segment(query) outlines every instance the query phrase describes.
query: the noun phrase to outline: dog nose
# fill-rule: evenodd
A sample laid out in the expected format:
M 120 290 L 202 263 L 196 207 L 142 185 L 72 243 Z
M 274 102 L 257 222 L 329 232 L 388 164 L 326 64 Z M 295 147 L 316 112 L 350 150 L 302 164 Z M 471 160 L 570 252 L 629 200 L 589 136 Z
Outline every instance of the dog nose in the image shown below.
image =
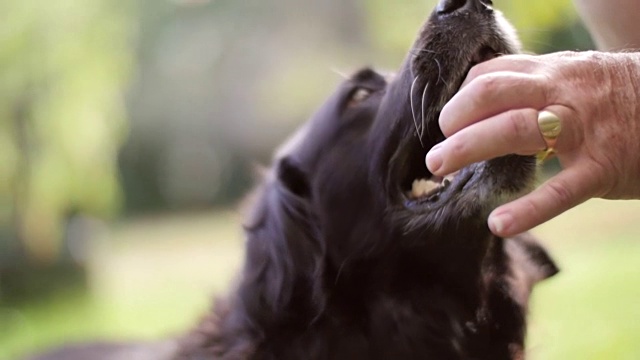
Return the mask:
M 484 10 L 490 9 L 493 4 L 491 0 L 440 0 L 436 10 L 439 15 L 451 14 L 457 12 L 467 11 L 474 12 L 478 12 Z

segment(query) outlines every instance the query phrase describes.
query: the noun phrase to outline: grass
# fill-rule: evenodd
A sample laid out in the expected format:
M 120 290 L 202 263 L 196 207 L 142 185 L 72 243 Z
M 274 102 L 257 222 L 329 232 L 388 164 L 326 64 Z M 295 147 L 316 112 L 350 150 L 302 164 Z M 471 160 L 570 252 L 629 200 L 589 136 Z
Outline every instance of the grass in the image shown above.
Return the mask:
M 188 328 L 210 305 L 212 295 L 227 288 L 240 264 L 242 253 L 242 243 L 238 217 L 229 213 L 208 214 L 147 218 L 115 226 L 96 240 L 88 266 L 90 282 L 89 291 L 79 289 L 66 291 L 46 301 L 11 309 L 0 308 L 0 360 L 12 360 L 18 355 L 60 344 L 93 339 L 129 340 L 134 339 L 156 339 L 176 334 Z
M 534 295 L 528 347 L 531 359 L 640 359 L 640 202 L 635 201 L 621 202 L 609 202 L 601 200 L 593 200 L 538 228 L 536 232 L 548 245 L 561 268 L 561 274 L 537 286 Z
M 558 277 L 540 285 L 536 290 L 532 309 L 533 319 L 530 327 L 529 350 L 532 359 L 640 359 L 640 308 L 637 303 L 640 298 L 640 268 L 638 261 L 640 257 L 640 244 L 616 239 L 616 243 L 580 248 L 556 252 L 556 257 L 561 264 L 563 270 Z
M 189 327 L 210 304 L 211 295 L 227 289 L 241 263 L 242 243 L 238 216 L 228 213 L 207 214 L 148 218 L 115 225 L 96 242 L 89 263 L 91 291 L 71 290 L 57 294 L 53 299 L 12 309 L 0 308 L 0 360 L 9 360 L 18 355 L 58 344 L 91 339 L 154 339 L 178 333 Z M 640 202 L 619 202 L 591 201 L 536 229 L 536 233 L 548 246 L 562 269 L 561 274 L 537 286 L 532 301 L 528 351 L 530 359 L 639 359 L 640 352 Z

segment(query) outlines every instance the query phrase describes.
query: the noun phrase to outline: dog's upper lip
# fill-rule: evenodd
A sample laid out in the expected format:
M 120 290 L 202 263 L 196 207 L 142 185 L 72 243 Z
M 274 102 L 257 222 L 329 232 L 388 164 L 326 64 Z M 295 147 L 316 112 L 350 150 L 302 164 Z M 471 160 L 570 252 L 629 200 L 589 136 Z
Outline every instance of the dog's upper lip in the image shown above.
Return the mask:
M 461 170 L 449 183 L 430 174 L 424 164 L 424 143 L 434 139 L 422 139 L 419 133 L 417 138 L 410 141 L 420 141 L 420 146 L 400 147 L 412 154 L 400 161 L 408 167 L 400 177 L 399 185 L 405 205 L 431 208 L 443 205 L 452 200 L 461 192 L 466 191 L 474 175 L 476 167 L 472 165 Z M 457 61 L 452 61 L 452 71 L 446 72 L 448 76 L 447 81 L 436 80 L 432 81 L 426 81 L 425 91 L 429 90 L 430 106 L 440 106 L 448 101 L 459 89 L 472 67 L 510 52 L 502 45 L 484 41 L 477 43 L 473 50 L 459 57 Z M 433 121 L 433 116 L 437 116 L 438 111 L 430 111 L 427 115 L 427 122 Z M 421 186 L 416 192 L 412 184 L 417 181 L 422 182 Z M 419 78 L 423 79 L 425 74 L 432 75 L 424 72 L 422 76 L 415 74 L 413 82 L 417 82 Z M 420 56 L 430 56 L 430 52 L 420 53 Z M 442 73 L 438 67 L 436 74 L 440 77 Z M 413 89 L 409 96 L 414 96 Z M 419 100 L 424 101 L 424 94 Z M 429 88 L 428 84 L 436 84 Z M 415 113 L 412 114 L 416 123 Z M 417 124 L 416 131 L 420 133 Z M 440 62 L 434 61 L 439 66 Z M 447 84 L 454 84 L 452 87 Z M 421 113 L 425 109 L 420 109 Z
M 501 56 L 502 54 L 494 49 L 494 48 L 488 45 L 484 45 L 479 48 L 474 54 L 468 64 L 460 80 L 460 85 L 468 75 L 471 69 L 475 66 L 479 64 L 496 58 Z
M 475 53 L 471 59 L 471 64 L 478 64 L 492 59 L 500 56 L 500 53 L 492 47 L 488 45 L 484 45 L 479 48 Z

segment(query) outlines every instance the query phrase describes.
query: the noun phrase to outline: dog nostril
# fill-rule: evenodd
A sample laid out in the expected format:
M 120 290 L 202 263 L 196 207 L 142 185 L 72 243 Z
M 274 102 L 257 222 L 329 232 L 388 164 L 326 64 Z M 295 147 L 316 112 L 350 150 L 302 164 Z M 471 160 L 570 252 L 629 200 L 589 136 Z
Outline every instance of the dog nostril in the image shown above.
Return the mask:
M 461 10 L 478 11 L 489 9 L 494 3 L 490 0 L 440 0 L 437 7 L 437 13 L 440 15 L 450 14 Z
M 437 10 L 439 14 L 445 14 L 452 13 L 457 10 L 461 8 L 466 4 L 467 0 L 441 0 L 438 5 Z

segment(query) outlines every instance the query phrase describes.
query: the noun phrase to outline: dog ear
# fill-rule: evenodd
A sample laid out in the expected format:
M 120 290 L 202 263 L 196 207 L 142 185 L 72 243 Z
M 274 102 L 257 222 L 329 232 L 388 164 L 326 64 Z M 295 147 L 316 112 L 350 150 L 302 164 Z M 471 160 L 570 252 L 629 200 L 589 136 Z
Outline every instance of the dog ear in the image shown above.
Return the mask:
M 512 259 L 528 276 L 532 280 L 534 284 L 540 281 L 548 278 L 558 273 L 559 269 L 544 247 L 540 243 L 537 238 L 530 233 L 526 232 L 507 239 L 505 244 L 506 250 Z
M 281 184 L 292 193 L 300 197 L 306 198 L 310 197 L 311 193 L 310 186 L 307 174 L 303 171 L 300 168 L 290 157 L 286 157 L 281 159 L 277 167 L 277 177 Z
M 559 270 L 556 265 L 547 252 L 539 242 L 536 237 L 529 233 L 523 233 L 504 240 L 504 250 L 509 259 L 509 271 L 507 277 L 511 294 L 516 302 L 518 302 L 523 308 L 527 308 L 531 292 L 535 284 L 556 274 Z
M 244 223 L 247 237 L 247 247 L 244 274 L 240 287 L 240 291 L 245 311 L 250 312 L 249 318 L 259 322 L 264 322 L 263 326 L 274 319 L 285 316 L 284 312 L 293 300 L 309 306 L 309 318 L 316 317 L 324 302 L 321 278 L 323 264 L 322 260 L 323 248 L 312 206 L 309 200 L 310 192 L 308 177 L 289 157 L 277 161 L 274 175 L 266 180 L 256 194 L 248 223 Z

